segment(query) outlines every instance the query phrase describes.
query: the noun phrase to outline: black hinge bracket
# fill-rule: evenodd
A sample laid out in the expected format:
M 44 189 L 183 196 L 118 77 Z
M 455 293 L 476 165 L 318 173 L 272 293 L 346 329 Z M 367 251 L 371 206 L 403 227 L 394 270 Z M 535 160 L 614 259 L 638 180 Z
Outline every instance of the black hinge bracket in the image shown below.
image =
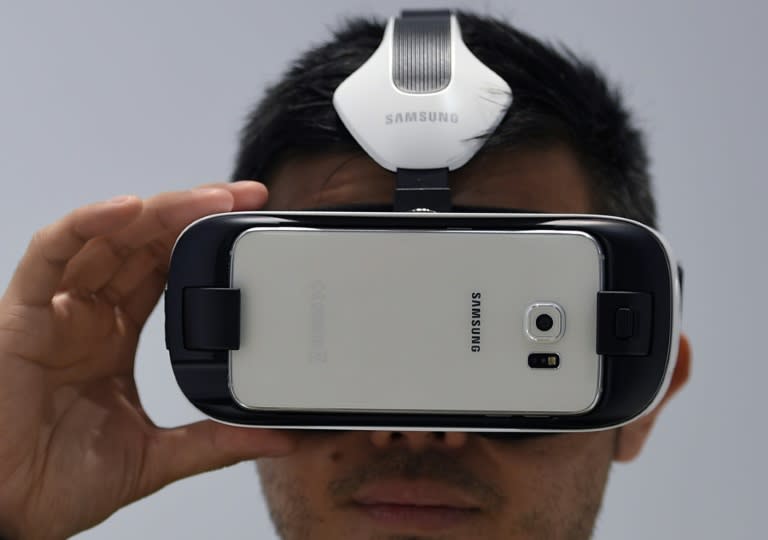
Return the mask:
M 650 351 L 653 323 L 653 299 L 649 293 L 617 291 L 598 292 L 597 307 L 597 353 L 602 355 L 623 356 L 647 356 Z
M 211 351 L 236 350 L 240 347 L 240 289 L 200 287 L 202 288 L 185 288 L 183 294 L 183 336 L 185 348 L 189 350 L 207 350 Z

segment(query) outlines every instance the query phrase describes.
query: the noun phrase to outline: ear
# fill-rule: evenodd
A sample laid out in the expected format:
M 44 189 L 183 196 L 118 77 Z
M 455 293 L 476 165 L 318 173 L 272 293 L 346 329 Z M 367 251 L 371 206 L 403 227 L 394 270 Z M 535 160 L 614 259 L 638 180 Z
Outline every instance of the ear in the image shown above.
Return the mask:
M 614 460 L 624 462 L 633 460 L 640 452 L 660 412 L 672 396 L 676 394 L 686 383 L 690 375 L 691 353 L 690 345 L 686 336 L 681 334 L 677 361 L 667 392 L 658 405 L 652 412 L 633 422 L 620 428 L 617 433 L 614 455 Z

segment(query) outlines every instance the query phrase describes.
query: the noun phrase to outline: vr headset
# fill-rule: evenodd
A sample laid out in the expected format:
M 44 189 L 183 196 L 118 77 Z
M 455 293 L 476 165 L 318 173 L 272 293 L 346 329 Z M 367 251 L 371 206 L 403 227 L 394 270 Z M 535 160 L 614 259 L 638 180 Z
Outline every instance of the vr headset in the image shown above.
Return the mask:
M 610 216 L 525 213 L 451 207 L 448 175 L 473 157 L 513 103 L 509 86 L 466 48 L 455 16 L 449 12 L 407 11 L 388 22 L 382 43 L 369 60 L 338 87 L 332 101 L 344 125 L 373 160 L 398 176 L 393 208 L 358 208 L 341 211 L 241 212 L 210 216 L 193 223 L 179 237 L 172 253 L 165 298 L 166 340 L 175 377 L 183 393 L 203 413 L 216 420 L 239 425 L 321 429 L 455 430 L 498 433 L 590 431 L 618 427 L 652 410 L 664 394 L 677 358 L 681 309 L 679 271 L 664 239 L 655 231 L 635 221 Z

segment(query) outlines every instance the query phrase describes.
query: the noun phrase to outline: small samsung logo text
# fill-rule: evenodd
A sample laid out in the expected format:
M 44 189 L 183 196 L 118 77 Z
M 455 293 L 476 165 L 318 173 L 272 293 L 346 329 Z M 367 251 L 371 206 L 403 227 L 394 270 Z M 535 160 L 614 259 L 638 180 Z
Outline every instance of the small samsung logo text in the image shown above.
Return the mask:
M 481 292 L 477 291 L 473 291 L 471 297 L 471 320 L 470 335 L 471 339 L 470 348 L 472 352 L 480 352 L 481 340 Z
M 450 123 L 455 124 L 459 123 L 459 115 L 455 113 L 432 111 L 412 111 L 408 112 L 401 112 L 385 114 L 385 125 L 408 123 Z

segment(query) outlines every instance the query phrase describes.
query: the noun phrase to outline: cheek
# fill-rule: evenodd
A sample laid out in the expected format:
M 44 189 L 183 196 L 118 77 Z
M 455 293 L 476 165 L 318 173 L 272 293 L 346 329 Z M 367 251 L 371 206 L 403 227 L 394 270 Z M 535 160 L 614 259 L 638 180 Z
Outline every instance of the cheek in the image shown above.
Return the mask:
M 294 475 L 296 469 L 285 462 L 288 458 L 272 458 L 268 459 L 259 459 L 258 468 L 262 489 L 273 525 L 281 538 L 291 539 L 296 538 L 306 538 L 311 530 L 311 524 L 315 519 L 316 511 L 312 509 L 312 498 L 307 494 L 304 482 L 311 484 L 311 478 L 307 475 Z
M 586 477 L 600 476 L 600 472 L 608 469 L 612 460 L 614 432 L 602 432 L 560 435 L 533 440 L 526 444 L 524 451 L 515 451 L 515 460 L 519 460 L 523 474 L 516 468 L 506 470 L 510 475 L 525 480 L 527 490 L 541 482 L 547 484 L 536 489 L 547 489 L 551 491 L 570 491 Z
M 492 442 L 488 451 L 494 462 L 498 464 L 498 480 L 506 496 L 509 509 L 508 515 L 516 515 L 520 524 L 539 530 L 549 531 L 549 537 L 555 538 L 568 537 L 567 531 L 589 531 L 598 513 L 613 454 L 614 432 L 561 435 L 532 440 L 518 445 Z
M 260 459 L 258 463 L 258 469 L 265 491 L 270 496 L 281 499 L 296 498 L 304 498 L 309 506 L 317 506 L 318 502 L 323 500 L 326 487 L 333 473 L 333 464 L 341 460 L 341 452 L 331 452 L 297 453 L 288 457 Z
M 339 464 L 343 463 L 344 455 L 342 450 L 323 448 L 322 444 L 316 445 L 301 445 L 297 452 L 290 456 L 278 458 L 263 458 L 258 461 L 258 470 L 263 492 L 274 524 L 281 537 L 286 539 L 306 538 L 309 531 L 318 539 L 330 525 L 328 517 L 331 509 L 327 488 L 335 473 Z

